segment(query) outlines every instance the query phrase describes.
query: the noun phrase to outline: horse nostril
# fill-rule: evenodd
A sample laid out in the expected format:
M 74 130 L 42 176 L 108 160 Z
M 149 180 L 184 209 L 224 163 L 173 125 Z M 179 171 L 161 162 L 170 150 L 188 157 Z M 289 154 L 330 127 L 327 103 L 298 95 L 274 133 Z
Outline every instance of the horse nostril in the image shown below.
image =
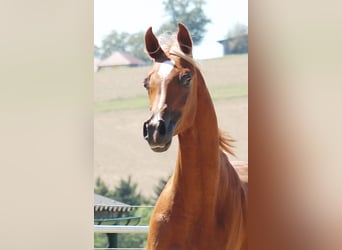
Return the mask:
M 148 140 L 148 126 L 149 128 L 148 122 L 145 122 L 143 126 L 143 135 L 145 140 Z
M 158 126 L 158 128 L 157 128 L 160 135 L 163 136 L 166 134 L 166 129 L 165 122 L 162 120 L 160 120 Z

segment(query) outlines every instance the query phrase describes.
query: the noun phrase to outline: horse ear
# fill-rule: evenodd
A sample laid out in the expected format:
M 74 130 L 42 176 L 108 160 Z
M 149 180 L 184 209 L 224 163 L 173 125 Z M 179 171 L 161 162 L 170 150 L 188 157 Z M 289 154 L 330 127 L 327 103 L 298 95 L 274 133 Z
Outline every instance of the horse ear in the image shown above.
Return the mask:
M 159 44 L 158 40 L 153 33 L 152 28 L 151 26 L 146 32 L 145 35 L 145 46 L 148 53 L 151 58 L 158 62 L 162 62 L 168 59 L 164 52 L 161 48 Z
M 178 25 L 179 30 L 177 35 L 177 39 L 181 50 L 186 54 L 192 56 L 192 41 L 191 36 L 188 30 L 184 24 L 180 23 Z

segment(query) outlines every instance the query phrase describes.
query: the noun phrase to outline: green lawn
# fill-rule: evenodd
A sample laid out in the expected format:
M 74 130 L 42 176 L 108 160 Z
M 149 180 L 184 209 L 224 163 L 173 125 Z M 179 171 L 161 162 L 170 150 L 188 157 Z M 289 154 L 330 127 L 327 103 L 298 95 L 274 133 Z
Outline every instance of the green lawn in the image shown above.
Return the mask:
M 143 109 L 147 109 L 148 105 L 148 99 L 147 95 L 143 95 L 145 96 L 141 96 L 113 99 L 109 100 L 99 101 L 95 103 L 95 112 L 97 113 L 124 110 Z M 225 100 L 233 98 L 247 96 L 248 94 L 248 84 L 236 84 L 234 85 L 218 86 L 213 88 L 209 90 L 213 100 Z
M 107 112 L 121 110 L 144 109 L 143 108 L 148 108 L 148 97 L 146 96 L 138 96 L 136 97 L 120 98 L 108 100 L 100 101 L 95 103 L 95 112 Z

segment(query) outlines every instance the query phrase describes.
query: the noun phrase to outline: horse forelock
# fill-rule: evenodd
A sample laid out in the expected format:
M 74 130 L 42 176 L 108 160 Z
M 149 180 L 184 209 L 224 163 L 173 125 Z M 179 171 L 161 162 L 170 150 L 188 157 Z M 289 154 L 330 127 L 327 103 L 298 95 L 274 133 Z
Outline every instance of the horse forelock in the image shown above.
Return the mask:
M 188 55 L 184 53 L 181 49 L 177 39 L 177 35 L 175 34 L 165 33 L 161 35 L 158 38 L 159 43 L 162 49 L 169 58 L 170 56 L 171 55 L 178 56 L 198 69 L 199 69 L 199 67 L 195 60 L 193 59 L 192 55 Z M 186 46 L 183 43 L 182 46 Z
M 176 34 L 164 33 L 158 37 L 158 41 L 162 49 L 167 54 L 172 46 L 177 46 L 177 41 Z

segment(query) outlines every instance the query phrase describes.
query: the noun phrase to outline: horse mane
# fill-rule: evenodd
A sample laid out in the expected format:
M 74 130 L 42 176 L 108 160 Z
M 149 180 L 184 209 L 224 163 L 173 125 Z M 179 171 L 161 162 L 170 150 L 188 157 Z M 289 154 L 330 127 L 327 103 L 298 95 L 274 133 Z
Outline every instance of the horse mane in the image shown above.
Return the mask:
M 170 55 L 174 55 L 179 57 L 183 59 L 189 63 L 193 66 L 201 73 L 201 71 L 197 62 L 193 59 L 192 54 L 190 55 L 185 54 L 180 48 L 179 43 L 178 43 L 176 34 L 164 33 L 158 37 L 159 43 L 162 49 L 168 56 Z M 231 137 L 228 133 L 220 129 L 219 130 L 219 146 L 221 150 L 232 155 L 236 157 L 236 156 L 233 150 L 234 145 L 233 144 L 236 140 Z M 181 45 L 184 46 L 186 45 Z
M 231 137 L 228 133 L 220 129 L 219 130 L 219 145 L 221 149 L 222 150 L 227 153 L 231 154 L 231 155 L 236 157 L 235 153 L 232 148 L 234 147 L 233 143 L 237 141 Z

